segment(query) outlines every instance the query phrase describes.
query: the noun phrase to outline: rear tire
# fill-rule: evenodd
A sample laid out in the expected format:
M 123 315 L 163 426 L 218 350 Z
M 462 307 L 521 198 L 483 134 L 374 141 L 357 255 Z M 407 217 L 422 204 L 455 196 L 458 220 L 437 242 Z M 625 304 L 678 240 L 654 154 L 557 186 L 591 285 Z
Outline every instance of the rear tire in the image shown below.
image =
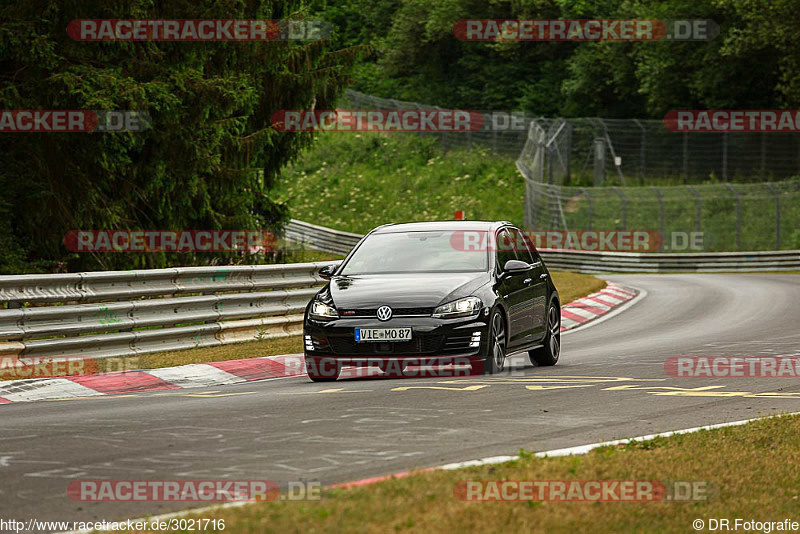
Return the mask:
M 540 366 L 554 366 L 558 361 L 560 356 L 561 344 L 560 334 L 561 322 L 561 316 L 559 303 L 553 298 L 548 309 L 546 329 L 546 334 L 543 346 L 529 351 L 529 358 L 532 364 Z
M 507 342 L 505 330 L 505 323 L 502 316 L 499 311 L 494 311 L 490 325 L 487 355 L 483 363 L 483 374 L 496 374 L 500 372 L 504 369 L 506 356 L 506 346 Z
M 305 357 L 307 376 L 314 382 L 331 382 L 337 380 L 341 371 L 341 367 L 336 360 L 331 358 L 309 357 Z

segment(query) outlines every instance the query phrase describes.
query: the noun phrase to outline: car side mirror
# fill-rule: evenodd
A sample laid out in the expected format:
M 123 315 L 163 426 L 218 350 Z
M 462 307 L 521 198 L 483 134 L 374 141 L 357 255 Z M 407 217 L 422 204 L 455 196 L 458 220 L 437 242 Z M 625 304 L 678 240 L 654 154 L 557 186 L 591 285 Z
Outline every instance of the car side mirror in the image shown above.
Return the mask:
M 334 274 L 336 270 L 337 265 L 326 265 L 320 269 L 318 274 L 322 279 L 326 280 L 330 280 Z
M 530 269 L 530 265 L 524 261 L 516 260 L 508 260 L 505 264 L 503 268 L 504 273 L 511 274 L 519 273 L 524 272 Z

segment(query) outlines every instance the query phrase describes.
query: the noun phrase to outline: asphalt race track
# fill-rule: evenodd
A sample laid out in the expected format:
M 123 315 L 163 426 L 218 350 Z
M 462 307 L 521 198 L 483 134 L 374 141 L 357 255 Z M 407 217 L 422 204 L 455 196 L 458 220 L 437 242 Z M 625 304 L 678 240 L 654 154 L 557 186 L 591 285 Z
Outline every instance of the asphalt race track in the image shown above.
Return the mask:
M 48 402 L 20 403 L 0 407 L 0 516 L 7 518 L 71 521 L 134 518 L 186 508 L 186 504 L 142 503 L 82 503 L 69 500 L 65 488 L 73 480 L 210 480 L 217 479 L 286 481 L 319 480 L 325 485 L 419 468 L 527 450 L 541 451 L 786 412 L 800 412 L 800 381 L 794 378 L 672 378 L 665 373 L 664 362 L 669 356 L 800 355 L 800 275 L 715 275 L 619 275 L 607 279 L 646 290 L 647 295 L 616 316 L 564 336 L 561 362 L 554 368 L 534 368 L 523 354 L 513 357 L 510 373 L 494 377 L 375 379 L 351 379 L 317 385 L 302 377 L 233 385 L 210 390 L 181 390 Z

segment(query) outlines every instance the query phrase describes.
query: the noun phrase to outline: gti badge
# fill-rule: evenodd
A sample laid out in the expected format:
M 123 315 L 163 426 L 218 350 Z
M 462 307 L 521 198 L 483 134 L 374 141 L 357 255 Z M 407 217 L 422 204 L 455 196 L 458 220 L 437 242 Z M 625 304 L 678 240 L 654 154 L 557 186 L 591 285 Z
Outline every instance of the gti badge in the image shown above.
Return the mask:
M 377 318 L 382 321 L 386 321 L 390 319 L 392 315 L 392 309 L 387 306 L 382 306 L 377 309 Z

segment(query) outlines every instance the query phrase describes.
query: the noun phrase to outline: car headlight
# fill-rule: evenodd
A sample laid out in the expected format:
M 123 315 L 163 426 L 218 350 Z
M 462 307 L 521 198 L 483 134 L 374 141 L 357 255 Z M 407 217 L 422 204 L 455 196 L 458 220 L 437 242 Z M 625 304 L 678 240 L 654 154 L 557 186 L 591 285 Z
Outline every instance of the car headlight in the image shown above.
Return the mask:
M 480 299 L 476 297 L 466 297 L 440 306 L 435 309 L 432 316 L 436 318 L 446 318 L 467 317 L 475 315 L 479 312 L 482 307 L 482 303 Z
M 335 308 L 315 299 L 312 303 L 309 314 L 313 317 L 316 318 L 329 320 L 338 318 L 338 314 Z

